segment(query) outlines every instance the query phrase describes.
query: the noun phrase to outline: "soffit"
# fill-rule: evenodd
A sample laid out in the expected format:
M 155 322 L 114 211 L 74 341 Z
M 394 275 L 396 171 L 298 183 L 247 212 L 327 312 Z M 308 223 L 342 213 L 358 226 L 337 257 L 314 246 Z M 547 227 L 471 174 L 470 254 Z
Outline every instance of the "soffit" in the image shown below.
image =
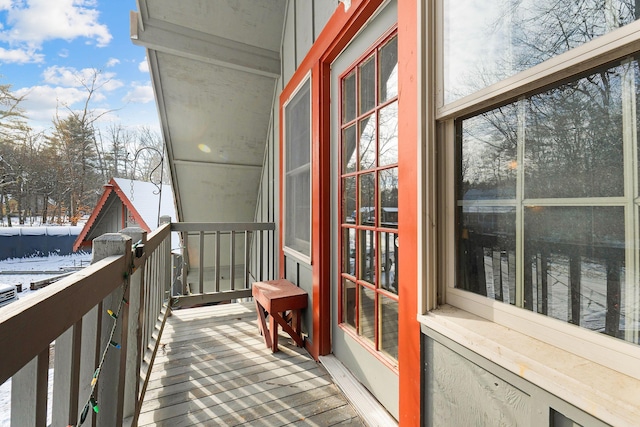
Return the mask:
M 253 220 L 254 216 L 273 102 L 281 68 L 279 55 L 286 4 L 286 0 L 255 1 L 251 0 L 192 0 L 177 2 L 170 0 L 138 0 L 138 15 L 132 15 L 131 32 L 133 42 L 146 48 L 170 168 L 179 221 L 222 221 Z

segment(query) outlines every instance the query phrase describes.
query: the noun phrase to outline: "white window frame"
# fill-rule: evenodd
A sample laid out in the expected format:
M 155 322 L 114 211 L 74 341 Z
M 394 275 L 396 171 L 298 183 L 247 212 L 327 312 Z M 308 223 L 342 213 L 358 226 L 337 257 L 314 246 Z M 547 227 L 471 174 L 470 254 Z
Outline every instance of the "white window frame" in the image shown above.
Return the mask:
M 312 149 L 312 119 L 313 115 L 312 86 L 311 71 L 302 80 L 282 106 L 283 146 L 284 153 L 282 157 L 283 161 L 282 175 L 283 191 L 282 199 L 283 237 L 283 249 L 284 253 L 310 265 L 312 262 L 312 242 L 313 238 L 312 219 L 313 210 L 312 175 L 313 152 Z M 309 234 L 309 242 L 298 239 L 309 248 L 309 255 L 305 254 L 294 248 L 287 246 L 287 219 L 287 177 L 292 171 L 288 170 L 287 159 L 288 142 L 287 139 L 287 106 L 306 85 L 308 85 L 309 91 L 309 139 L 308 143 L 309 155 L 309 163 L 298 167 L 297 169 L 307 169 L 309 176 L 309 187 L 308 191 L 310 196 L 309 203 L 309 216 L 308 220 Z
M 419 319 L 424 316 L 439 303 L 453 306 L 632 377 L 640 380 L 640 346 L 569 324 L 556 319 L 455 288 L 456 268 L 455 214 L 457 202 L 456 198 L 455 137 L 454 121 L 458 118 L 474 115 L 588 71 L 616 60 L 621 60 L 638 51 L 640 44 L 640 21 L 633 22 L 500 82 L 446 105 L 429 105 L 429 101 L 443 96 L 442 8 L 441 0 L 434 9 L 426 8 L 423 13 L 422 46 L 423 81 L 421 118 L 426 121 L 422 131 L 426 145 L 423 149 L 422 180 L 426 200 L 436 204 L 436 208 L 425 202 L 418 203 L 436 213 L 439 219 L 436 231 L 426 223 L 421 224 L 423 240 L 427 241 L 421 249 L 420 259 L 424 265 L 419 273 L 425 283 L 420 287 Z M 437 244 L 430 243 L 427 237 L 437 235 Z M 434 188 L 429 177 L 435 177 L 438 183 Z M 427 97 L 433 87 L 436 96 Z M 438 164 L 438 171 L 434 172 L 434 165 Z

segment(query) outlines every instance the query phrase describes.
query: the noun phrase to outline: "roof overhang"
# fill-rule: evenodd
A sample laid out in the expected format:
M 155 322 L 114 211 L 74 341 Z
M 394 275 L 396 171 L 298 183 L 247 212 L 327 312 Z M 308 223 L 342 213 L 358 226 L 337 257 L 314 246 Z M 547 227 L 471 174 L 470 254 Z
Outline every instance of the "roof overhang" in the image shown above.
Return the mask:
M 156 98 L 178 212 L 179 221 L 254 221 L 255 211 L 271 114 L 277 89 L 276 84 L 281 72 L 280 52 L 286 0 L 229 0 L 176 2 L 172 0 L 138 0 L 138 12 L 131 13 L 131 37 L 133 42 L 146 48 L 152 82 Z

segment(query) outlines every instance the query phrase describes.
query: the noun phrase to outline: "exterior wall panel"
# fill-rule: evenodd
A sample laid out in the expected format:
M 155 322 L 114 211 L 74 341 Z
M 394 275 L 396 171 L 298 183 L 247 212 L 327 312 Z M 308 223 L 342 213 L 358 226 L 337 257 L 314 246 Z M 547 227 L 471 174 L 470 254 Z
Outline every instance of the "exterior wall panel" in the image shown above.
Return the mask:
M 295 2 L 296 16 L 296 68 L 299 66 L 314 42 L 314 22 L 313 13 L 314 15 L 313 0 L 309 1 Z
M 339 0 L 313 0 L 314 8 L 314 40 L 318 38 L 319 34 L 320 34 L 332 15 L 335 11 L 339 4 Z

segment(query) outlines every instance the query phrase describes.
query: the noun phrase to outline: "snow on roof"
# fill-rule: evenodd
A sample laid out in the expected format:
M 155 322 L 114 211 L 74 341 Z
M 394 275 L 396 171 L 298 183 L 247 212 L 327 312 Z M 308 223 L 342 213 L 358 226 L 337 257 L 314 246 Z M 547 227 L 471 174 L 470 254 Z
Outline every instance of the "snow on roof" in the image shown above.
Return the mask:
M 172 221 L 177 221 L 172 189 L 170 185 L 161 185 L 162 190 L 160 195 L 158 187 L 153 183 L 119 178 L 114 178 L 114 180 L 142 218 L 152 231 L 158 227 L 158 216 L 170 216 Z M 158 215 L 158 208 L 160 207 L 160 215 Z

